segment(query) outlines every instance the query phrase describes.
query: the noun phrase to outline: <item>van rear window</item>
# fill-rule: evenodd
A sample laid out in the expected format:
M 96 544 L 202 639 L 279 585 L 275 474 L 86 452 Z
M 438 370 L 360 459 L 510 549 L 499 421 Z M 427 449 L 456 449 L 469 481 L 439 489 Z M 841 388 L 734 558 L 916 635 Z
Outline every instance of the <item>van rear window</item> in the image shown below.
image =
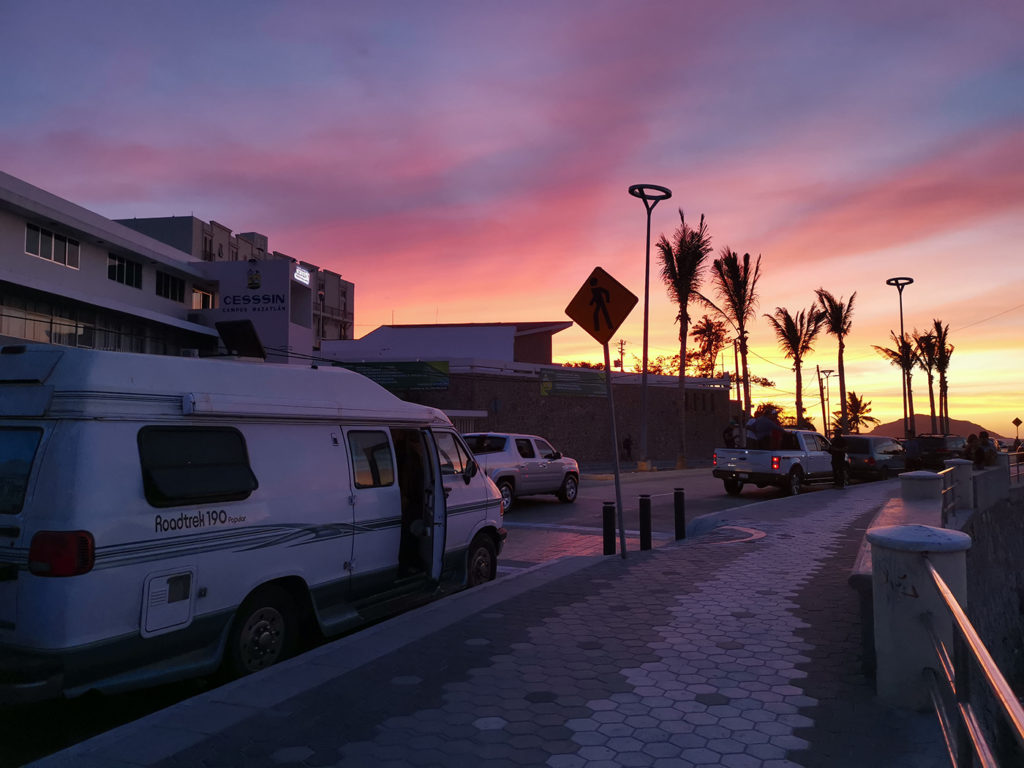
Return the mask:
M 14 515 L 21 512 L 27 488 L 29 476 L 42 433 L 40 429 L 18 428 L 0 428 L 0 514 Z
M 250 466 L 244 438 L 238 430 L 231 428 L 203 427 L 143 427 L 138 434 L 138 445 L 146 499 L 154 507 L 165 507 L 246 499 L 258 486 L 258 482 Z

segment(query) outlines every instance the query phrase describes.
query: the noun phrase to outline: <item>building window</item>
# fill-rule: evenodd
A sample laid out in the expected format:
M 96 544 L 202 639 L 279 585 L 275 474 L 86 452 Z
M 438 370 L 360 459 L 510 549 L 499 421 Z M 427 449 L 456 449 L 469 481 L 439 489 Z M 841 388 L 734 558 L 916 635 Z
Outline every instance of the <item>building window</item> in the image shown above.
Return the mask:
M 108 279 L 139 289 L 142 289 L 142 266 L 119 255 L 113 254 L 108 254 Z
M 75 269 L 79 269 L 79 254 L 80 246 L 78 241 L 52 232 L 32 224 L 26 224 L 26 236 L 25 253 L 32 255 Z
M 194 287 L 192 294 L 192 309 L 197 310 L 213 308 L 213 296 L 212 292 L 207 291 Z
M 156 295 L 184 304 L 185 290 L 185 281 L 182 279 L 158 270 L 156 271 Z

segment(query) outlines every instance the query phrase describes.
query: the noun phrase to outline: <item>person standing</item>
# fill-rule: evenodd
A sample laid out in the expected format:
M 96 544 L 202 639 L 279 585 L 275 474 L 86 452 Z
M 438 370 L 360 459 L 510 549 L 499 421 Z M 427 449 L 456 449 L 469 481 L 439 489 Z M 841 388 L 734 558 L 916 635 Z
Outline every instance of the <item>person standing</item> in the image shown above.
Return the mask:
M 845 488 L 847 484 L 847 476 L 848 470 L 846 450 L 846 442 L 843 436 L 841 428 L 835 427 L 829 449 L 834 483 L 837 488 Z
M 736 419 L 731 419 L 723 431 L 723 445 L 727 448 L 735 448 L 738 446 L 739 438 L 739 426 Z

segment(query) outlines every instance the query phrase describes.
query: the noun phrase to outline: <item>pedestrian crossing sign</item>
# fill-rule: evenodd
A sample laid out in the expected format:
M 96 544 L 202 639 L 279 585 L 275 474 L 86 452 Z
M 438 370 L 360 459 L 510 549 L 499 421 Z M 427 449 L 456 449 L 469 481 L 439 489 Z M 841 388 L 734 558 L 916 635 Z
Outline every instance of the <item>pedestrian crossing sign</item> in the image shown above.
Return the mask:
M 637 297 L 600 267 L 596 267 L 565 309 L 566 314 L 600 343 L 607 344 L 638 301 Z

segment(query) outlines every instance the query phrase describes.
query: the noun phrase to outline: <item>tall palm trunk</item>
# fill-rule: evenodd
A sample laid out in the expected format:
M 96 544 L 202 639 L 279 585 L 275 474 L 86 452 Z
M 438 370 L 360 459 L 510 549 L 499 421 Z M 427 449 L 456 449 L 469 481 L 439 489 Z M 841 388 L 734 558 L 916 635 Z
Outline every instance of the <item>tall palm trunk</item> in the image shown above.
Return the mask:
M 911 436 L 916 435 L 915 415 L 913 402 L 912 385 L 912 374 L 911 370 L 907 370 L 905 376 L 906 382 L 908 413 L 908 430 Z
M 935 396 L 934 385 L 934 375 L 930 369 L 927 373 L 928 377 L 928 385 L 930 412 L 931 429 L 933 434 L 938 432 L 937 416 Z
M 841 424 L 843 430 L 848 430 L 848 403 L 847 399 L 844 360 L 844 355 L 845 343 L 844 339 L 841 335 L 838 340 L 838 360 L 837 369 L 839 381 L 841 404 Z M 823 426 L 823 430 L 827 430 L 827 424 Z
M 680 317 L 680 367 L 678 383 L 678 397 L 680 417 L 679 424 L 678 449 L 677 454 L 676 469 L 686 469 L 686 385 L 685 366 L 687 347 L 688 325 L 686 312 L 684 307 Z

